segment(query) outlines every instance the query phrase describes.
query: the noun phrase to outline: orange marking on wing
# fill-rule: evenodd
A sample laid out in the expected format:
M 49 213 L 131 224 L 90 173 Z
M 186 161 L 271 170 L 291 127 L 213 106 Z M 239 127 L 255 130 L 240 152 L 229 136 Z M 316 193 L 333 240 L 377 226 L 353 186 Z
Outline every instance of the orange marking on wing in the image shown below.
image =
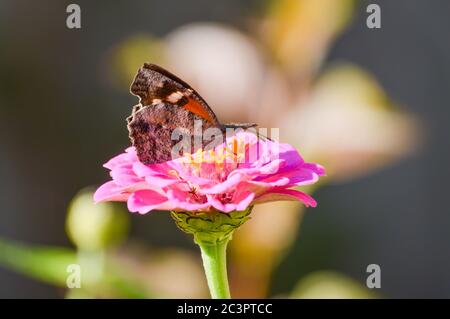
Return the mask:
M 192 98 L 188 98 L 188 103 L 183 106 L 184 108 L 193 113 L 210 122 L 213 122 L 213 120 L 211 116 L 205 109 L 201 104 Z

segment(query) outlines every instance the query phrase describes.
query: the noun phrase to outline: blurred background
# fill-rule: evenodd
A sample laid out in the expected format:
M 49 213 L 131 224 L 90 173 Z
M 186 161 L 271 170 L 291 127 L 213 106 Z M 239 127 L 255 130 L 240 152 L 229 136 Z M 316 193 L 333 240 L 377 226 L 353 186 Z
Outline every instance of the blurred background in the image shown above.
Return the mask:
M 306 210 L 297 203 L 263 204 L 254 210 L 252 219 L 236 232 L 229 249 L 229 275 L 233 297 L 352 298 L 450 298 L 450 216 L 448 206 L 450 89 L 449 1 L 442 0 L 374 1 L 381 6 L 381 29 L 369 29 L 366 25 L 368 1 L 345 0 L 161 1 L 76 1 L 81 8 L 81 29 L 66 28 L 68 1 L 0 1 L 0 9 L 0 297 L 6 298 L 209 297 L 199 255 L 191 237 L 179 231 L 166 211 L 139 216 L 126 212 L 125 205 L 92 205 L 92 189 L 109 179 L 103 163 L 130 145 L 125 120 L 138 100 L 127 91 L 135 72 L 146 60 L 162 65 L 190 83 L 207 100 L 222 121 L 255 122 L 264 127 L 280 127 L 280 139 L 296 146 L 307 161 L 320 162 L 329 173 L 320 185 L 309 190 L 319 203 L 318 208 Z M 66 290 L 66 265 L 75 262 L 83 265 L 83 288 Z M 381 268 L 381 289 L 366 289 L 367 265 L 378 264 Z

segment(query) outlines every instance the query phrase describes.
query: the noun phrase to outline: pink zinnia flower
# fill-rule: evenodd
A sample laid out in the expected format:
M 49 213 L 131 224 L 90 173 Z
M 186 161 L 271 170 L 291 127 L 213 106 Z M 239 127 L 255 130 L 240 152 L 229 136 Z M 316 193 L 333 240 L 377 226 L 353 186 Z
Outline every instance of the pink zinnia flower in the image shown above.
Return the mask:
M 242 211 L 255 204 L 281 200 L 295 200 L 303 202 L 307 206 L 316 207 L 316 201 L 305 193 L 291 187 L 313 184 L 325 173 L 324 168 L 317 164 L 304 162 L 301 156 L 292 146 L 268 140 L 258 139 L 255 134 L 240 132 L 210 151 L 200 151 L 160 164 L 145 165 L 139 161 L 134 147 L 130 147 L 123 153 L 113 158 L 104 165 L 110 172 L 112 180 L 99 187 L 94 196 L 95 201 L 126 201 L 130 211 L 144 214 L 152 210 L 197 211 L 207 212 L 216 210 L 223 212 Z

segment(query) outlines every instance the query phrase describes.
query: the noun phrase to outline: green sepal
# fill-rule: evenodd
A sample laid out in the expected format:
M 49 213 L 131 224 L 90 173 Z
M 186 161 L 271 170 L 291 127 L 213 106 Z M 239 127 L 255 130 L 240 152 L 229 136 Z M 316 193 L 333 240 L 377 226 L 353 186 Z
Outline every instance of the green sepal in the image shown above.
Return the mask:
M 217 211 L 205 212 L 171 212 L 171 215 L 174 219 L 178 227 L 185 232 L 194 235 L 194 241 L 198 244 L 205 244 L 214 245 L 218 243 L 230 240 L 235 229 L 237 228 L 251 218 L 249 216 L 252 210 L 253 206 L 249 206 L 245 211 L 235 211 L 227 213 Z

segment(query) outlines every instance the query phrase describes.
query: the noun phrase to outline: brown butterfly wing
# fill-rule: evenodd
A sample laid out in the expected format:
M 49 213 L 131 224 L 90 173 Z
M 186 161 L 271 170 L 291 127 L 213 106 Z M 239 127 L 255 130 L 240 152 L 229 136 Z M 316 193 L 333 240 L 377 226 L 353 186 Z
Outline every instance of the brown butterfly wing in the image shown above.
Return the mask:
M 164 162 L 182 155 L 183 151 L 191 153 L 196 152 L 196 146 L 204 148 L 212 141 L 203 140 L 199 146 L 194 143 L 195 133 L 194 129 L 195 121 L 202 121 L 202 133 L 207 129 L 213 127 L 209 122 L 203 121 L 201 117 L 183 108 L 176 108 L 173 104 L 159 103 L 153 105 L 143 106 L 139 105 L 135 106 L 133 113 L 127 120 L 130 139 L 136 148 L 139 160 L 145 164 L 151 164 Z M 189 137 L 189 148 L 185 147 L 174 154 L 171 154 L 174 147 L 181 139 Z M 172 135 L 177 128 L 181 134 L 173 136 Z
M 193 140 L 195 138 L 194 125 L 195 121 L 201 121 L 203 131 L 209 128 L 223 129 L 215 114 L 209 107 L 202 97 L 185 82 L 169 72 L 158 66 L 146 63 L 138 72 L 131 86 L 131 92 L 140 97 L 140 104 L 134 107 L 132 115 L 128 119 L 128 127 L 132 143 L 135 147 L 140 161 L 146 164 L 160 163 L 173 159 L 172 148 L 180 141 L 172 138 L 173 131 L 177 129 L 191 138 L 191 147 L 188 151 L 192 153 L 196 151 L 195 146 L 204 147 L 210 141 L 205 141 L 200 145 L 196 145 Z
M 140 103 L 144 106 L 162 102 L 183 108 L 195 114 L 205 121 L 217 127 L 222 126 L 214 113 L 202 97 L 188 84 L 168 71 L 154 64 L 146 63 L 139 70 L 131 86 L 130 91 L 135 95 L 140 97 Z

